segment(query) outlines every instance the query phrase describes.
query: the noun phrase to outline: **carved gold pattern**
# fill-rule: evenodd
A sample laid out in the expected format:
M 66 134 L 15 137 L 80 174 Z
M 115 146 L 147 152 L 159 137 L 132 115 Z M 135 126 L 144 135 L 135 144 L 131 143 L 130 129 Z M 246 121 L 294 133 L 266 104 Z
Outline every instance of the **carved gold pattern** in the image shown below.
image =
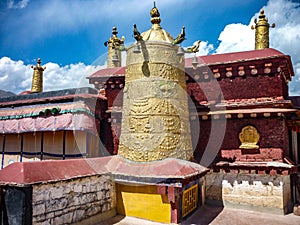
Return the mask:
M 270 27 L 270 23 L 269 25 L 268 20 L 264 14 L 264 10 L 261 10 L 260 13 L 259 17 L 259 21 L 257 23 L 257 19 L 254 20 L 255 24 L 255 26 L 252 25 L 251 29 L 255 29 L 255 48 L 256 50 L 261 49 L 269 48 L 269 27 L 274 28 L 275 26 L 274 22 Z
M 149 63 L 147 64 L 149 71 L 148 77 L 160 77 L 164 79 L 171 80 L 177 82 L 186 83 L 185 81 L 184 72 L 181 68 L 177 68 L 171 65 L 170 65 L 163 63 Z M 142 79 L 145 75 L 143 71 L 143 65 L 139 64 L 134 64 L 126 67 L 126 78 L 128 82 L 132 81 L 133 80 Z M 183 74 L 179 77 L 178 74 Z
M 43 71 L 47 68 L 41 66 L 41 59 L 39 58 L 38 57 L 37 64 L 34 68 L 34 66 L 30 66 L 32 67 L 34 71 L 33 72 L 32 84 L 31 91 L 33 93 L 42 92 L 43 90 Z
M 133 47 L 128 48 L 127 54 L 126 73 L 123 102 L 122 123 L 119 150 L 118 154 L 131 160 L 140 162 L 158 160 L 171 157 L 190 160 L 193 155 L 190 132 L 188 105 L 184 68 L 184 60 L 180 61 L 177 55 L 177 46 L 163 42 L 154 42 L 144 41 L 142 48 L 142 52 L 138 54 L 133 52 Z
M 260 136 L 256 128 L 252 126 L 248 125 L 243 128 L 239 135 L 239 138 L 241 142 L 241 144 L 239 148 L 246 149 L 258 149 L 259 147 L 257 144 L 259 140 Z

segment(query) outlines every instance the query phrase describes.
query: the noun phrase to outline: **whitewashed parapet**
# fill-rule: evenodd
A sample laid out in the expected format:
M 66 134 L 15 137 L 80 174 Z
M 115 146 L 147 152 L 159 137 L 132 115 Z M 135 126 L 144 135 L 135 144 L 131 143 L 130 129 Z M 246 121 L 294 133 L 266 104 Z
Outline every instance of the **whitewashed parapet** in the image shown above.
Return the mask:
M 206 199 L 209 203 L 210 200 L 221 202 L 225 206 L 229 207 L 240 208 L 257 211 L 264 211 L 283 214 L 288 212 L 291 205 L 291 196 L 289 191 L 290 183 L 290 176 L 286 175 L 249 174 L 245 173 L 232 174 L 234 173 L 216 173 L 212 172 L 206 176 Z

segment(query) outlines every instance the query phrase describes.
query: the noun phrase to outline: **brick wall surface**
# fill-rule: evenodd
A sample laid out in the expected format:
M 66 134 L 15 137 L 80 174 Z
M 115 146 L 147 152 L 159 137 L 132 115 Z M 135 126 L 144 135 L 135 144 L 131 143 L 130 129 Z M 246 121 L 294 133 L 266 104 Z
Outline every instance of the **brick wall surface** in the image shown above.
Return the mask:
M 207 146 L 208 141 L 213 137 L 222 143 L 218 158 L 223 160 L 236 161 L 260 162 L 263 161 L 282 161 L 283 157 L 289 155 L 288 147 L 288 130 L 284 120 L 280 118 L 254 118 L 232 119 L 227 120 L 225 128 L 219 127 L 225 130 L 225 136 L 214 137 L 216 135 L 211 132 L 211 124 L 219 122 L 216 120 L 200 121 L 200 132 L 198 144 L 195 150 L 195 159 L 200 161 L 205 151 L 211 151 Z M 255 127 L 260 135 L 260 139 L 258 144 L 260 148 L 248 150 L 239 148 L 240 144 L 239 135 L 243 127 L 248 125 L 251 125 Z M 192 125 L 191 124 L 192 135 L 198 135 L 193 133 Z
M 282 81 L 282 76 L 248 76 L 246 77 L 237 77 L 232 79 L 228 78 L 222 79 L 217 83 L 219 87 L 217 89 L 215 80 L 208 81 L 204 81 L 200 83 L 187 83 L 187 89 L 189 94 L 194 96 L 199 102 L 209 99 L 213 100 L 217 100 L 219 94 L 215 94 L 221 89 L 224 100 L 233 99 L 248 99 L 253 98 L 268 97 L 287 96 L 288 92 L 286 83 Z
M 116 204 L 115 195 L 115 186 L 109 179 L 109 177 L 102 175 L 93 176 L 84 178 L 80 178 L 57 182 L 33 185 L 32 202 L 32 208 L 33 224 L 39 224 L 43 225 L 52 224 L 68 224 L 80 221 L 94 215 L 108 211 L 114 208 Z

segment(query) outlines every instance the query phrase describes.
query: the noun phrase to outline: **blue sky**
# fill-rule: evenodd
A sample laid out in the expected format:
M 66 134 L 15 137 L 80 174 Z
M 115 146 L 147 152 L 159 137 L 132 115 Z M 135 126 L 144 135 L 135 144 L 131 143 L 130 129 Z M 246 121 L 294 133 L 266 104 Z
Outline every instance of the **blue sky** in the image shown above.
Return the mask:
M 38 57 L 42 57 L 44 62 L 55 62 L 61 65 L 82 62 L 89 65 L 100 55 L 105 53 L 106 49 L 103 43 L 110 37 L 112 27 L 117 26 L 120 35 L 125 35 L 127 44 L 133 42 L 132 31 L 132 24 L 136 23 L 141 31 L 146 30 L 151 26 L 149 12 L 153 5 L 153 1 L 132 1 L 110 0 L 82 1 L 74 0 L 24 1 L 24 5 L 17 3 L 22 1 L 14 1 L 13 8 L 11 1 L 5 1 L 1 3 L 1 23 L 0 49 L 1 55 L 10 57 L 15 60 L 20 59 L 27 63 L 31 63 Z M 236 23 L 248 24 L 252 16 L 262 8 L 267 2 L 266 0 L 249 0 L 245 1 L 235 0 L 216 0 L 212 1 L 202 0 L 177 1 L 157 0 L 156 4 L 160 11 L 162 20 L 161 25 L 175 37 L 179 33 L 182 25 L 186 26 L 187 40 L 182 44 L 191 45 L 198 39 L 205 40 L 217 47 L 219 34 L 227 24 Z
M 102 63 L 105 59 L 106 48 L 103 44 L 110 36 L 113 25 L 118 28 L 119 36 L 125 35 L 125 44 L 129 45 L 134 42 L 132 35 L 132 24 L 136 23 L 141 32 L 147 30 L 151 27 L 149 11 L 153 6 L 153 1 L 146 1 L 134 0 L 130 1 L 112 0 L 49 0 L 45 1 L 39 0 L 1 0 L 0 8 L 0 89 L 8 90 L 17 93 L 30 88 L 32 72 L 30 65 L 35 64 L 37 58 L 41 56 L 43 63 L 48 67 L 45 71 L 45 90 L 51 90 L 74 87 L 81 76 L 85 77 L 88 72 L 96 66 L 95 61 L 100 58 Z M 295 46 L 300 46 L 300 13 L 299 0 L 249 0 L 245 1 L 237 0 L 216 0 L 212 1 L 206 0 L 157 0 L 156 4 L 161 14 L 161 26 L 176 38 L 182 26 L 186 26 L 186 34 L 187 40 L 183 42 L 183 46 L 190 46 L 198 39 L 202 40 L 200 54 L 208 54 L 249 50 L 254 49 L 254 32 L 250 28 L 254 18 L 258 16 L 259 10 L 264 7 L 270 23 L 276 22 L 276 27 L 270 33 L 271 37 L 270 46 L 292 56 L 296 75 L 291 88 L 292 94 L 300 93 L 300 86 L 298 82 L 300 75 L 300 61 L 299 52 Z

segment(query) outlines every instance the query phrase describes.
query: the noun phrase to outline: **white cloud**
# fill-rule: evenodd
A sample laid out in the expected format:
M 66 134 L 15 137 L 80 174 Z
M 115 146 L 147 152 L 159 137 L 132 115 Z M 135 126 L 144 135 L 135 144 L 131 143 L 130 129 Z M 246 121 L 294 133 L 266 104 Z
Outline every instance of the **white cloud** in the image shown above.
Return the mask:
M 31 79 L 32 73 L 30 66 L 31 65 L 24 65 L 23 61 L 14 61 L 7 57 L 2 57 L 0 60 L 0 89 L 8 91 L 16 92 L 20 92 L 24 90 L 24 88 L 29 89 L 29 87 L 27 84 L 28 79 Z M 30 80 L 29 83 L 31 82 Z
M 221 33 L 219 37 L 219 41 L 221 41 L 217 49 L 216 48 L 216 53 L 232 52 L 241 51 L 252 50 L 254 46 L 254 34 L 252 30 L 251 29 L 250 25 L 247 26 L 239 23 L 240 24 L 231 24 L 227 25 Z
M 111 19 L 117 15 L 119 20 L 125 19 L 130 14 L 134 15 L 148 11 L 150 7 L 150 3 L 145 3 L 141 4 L 139 0 L 129 1 L 126 6 L 120 1 L 120 7 L 115 7 L 116 2 L 104 1 L 100 3 L 96 0 L 90 1 L 72 1 L 71 5 L 66 1 L 51 1 L 46 4 L 40 4 L 39 10 L 34 11 L 37 13 L 31 15 L 23 14 L 19 21 L 23 21 L 30 25 L 24 29 L 24 34 L 30 34 L 32 42 L 38 36 L 44 36 L 43 32 L 50 33 L 54 30 L 58 31 L 75 30 L 79 27 L 87 26 L 96 20 L 107 20 Z M 270 30 L 270 47 L 277 49 L 286 54 L 291 55 L 293 61 L 295 76 L 290 86 L 290 93 L 293 95 L 300 95 L 300 58 L 298 50 L 298 46 L 300 46 L 300 10 L 299 3 L 292 2 L 288 0 L 269 0 L 268 4 L 264 7 L 265 13 L 269 18 L 270 23 L 276 23 L 276 27 Z M 82 63 L 73 64 L 61 67 L 58 64 L 49 62 L 45 65 L 47 68 L 44 73 L 44 90 L 46 91 L 77 87 L 79 82 L 81 86 L 86 86 L 88 81 L 84 78 L 89 74 L 88 70 L 93 69 L 98 63 L 88 66 Z M 253 16 L 248 24 L 230 24 L 226 26 L 219 36 L 220 43 L 214 52 L 219 53 L 241 51 L 254 49 L 254 31 L 250 28 L 253 23 L 254 18 L 258 18 L 258 13 Z M 23 61 L 14 61 L 7 57 L 0 58 L 0 89 L 11 91 L 18 93 L 31 88 L 32 70 L 29 65 L 25 65 Z M 206 55 L 213 50 L 213 45 L 206 42 L 201 42 L 198 55 Z M 10 1 L 11 7 L 19 6 L 19 8 L 26 7 L 29 1 L 23 0 L 18 2 L 14 1 Z M 171 0 L 159 2 L 159 8 L 167 7 Z M 22 31 L 18 30 L 18 36 L 22 36 Z M 104 61 L 101 57 L 97 61 Z M 184 1 L 177 3 L 183 5 Z M 103 13 L 103 9 L 105 9 L 105 18 Z M 45 26 L 48 29 L 40 29 Z M 125 59 L 124 54 L 121 58 Z
M 293 96 L 300 96 L 300 64 L 299 62 L 295 64 L 294 63 L 294 68 L 295 76 L 296 77 L 292 78 L 292 83 L 291 81 L 289 86 L 290 90 L 290 95 Z
M 214 49 L 212 44 L 207 43 L 209 42 L 201 41 L 199 48 L 199 52 L 197 52 L 197 55 L 206 55 L 208 54 Z
M 101 68 L 101 66 L 86 65 L 82 63 L 73 64 L 61 67 L 55 63 L 50 62 L 42 66 L 46 66 L 46 70 L 44 72 L 44 81 L 43 83 L 44 87 L 44 91 L 58 90 L 62 89 L 71 88 L 84 87 L 89 86 L 86 77 L 90 75 Z M 26 90 L 30 90 L 31 86 L 33 70 L 30 65 L 25 65 L 23 61 L 15 61 L 7 57 L 2 57 L 0 60 L 0 89 L 2 90 L 11 91 L 17 94 L 21 92 Z
M 294 68 L 295 76 L 290 84 L 290 95 L 300 95 L 300 58 L 298 45 L 300 47 L 300 4 L 287 0 L 270 0 L 264 8 L 265 12 L 270 24 L 275 23 L 276 25 L 275 29 L 270 29 L 270 47 L 278 50 L 286 54 L 291 56 Z M 259 12 L 253 17 L 248 25 L 240 24 L 228 24 L 219 36 L 220 43 L 216 50 L 216 53 L 220 53 L 240 51 L 250 50 L 254 49 L 254 31 L 250 28 L 253 23 L 254 18 L 258 18 Z
M 7 4 L 7 8 L 11 8 L 16 9 L 20 8 L 21 9 L 26 7 L 29 2 L 29 0 L 13 1 L 15 0 L 8 0 Z
M 214 51 L 214 49 L 213 45 L 208 43 L 209 42 L 201 41 L 199 48 L 199 51 L 195 54 L 198 56 L 208 55 L 213 49 Z M 185 56 L 185 58 L 190 58 L 194 57 L 194 53 L 186 53 Z M 198 41 L 194 42 L 194 45 L 196 42 Z

